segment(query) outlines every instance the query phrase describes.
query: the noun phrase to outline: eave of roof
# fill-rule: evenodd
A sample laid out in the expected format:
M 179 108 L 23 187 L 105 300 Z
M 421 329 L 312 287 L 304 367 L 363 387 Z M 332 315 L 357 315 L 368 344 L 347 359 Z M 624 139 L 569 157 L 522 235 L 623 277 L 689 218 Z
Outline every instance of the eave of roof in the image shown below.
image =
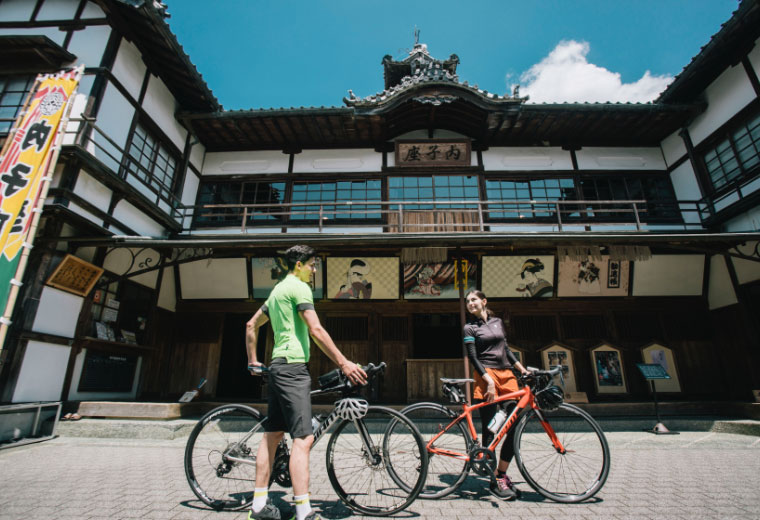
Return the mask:
M 62 65 L 76 60 L 76 56 L 59 45 L 46 36 L 42 35 L 1 35 L 0 40 L 0 61 L 3 65 L 3 69 L 18 72 L 28 70 L 38 72 L 50 72 L 60 69 Z
M 760 0 L 743 0 L 730 19 L 723 24 L 720 29 L 660 95 L 655 102 L 662 103 L 685 102 L 692 101 L 729 66 L 736 65 L 746 53 L 752 49 L 760 35 Z
M 181 109 L 197 111 L 220 111 L 222 107 L 182 47 L 164 19 L 163 11 L 158 8 L 152 0 L 96 0 L 122 33 L 139 48 L 151 72 L 160 77 L 176 98 Z

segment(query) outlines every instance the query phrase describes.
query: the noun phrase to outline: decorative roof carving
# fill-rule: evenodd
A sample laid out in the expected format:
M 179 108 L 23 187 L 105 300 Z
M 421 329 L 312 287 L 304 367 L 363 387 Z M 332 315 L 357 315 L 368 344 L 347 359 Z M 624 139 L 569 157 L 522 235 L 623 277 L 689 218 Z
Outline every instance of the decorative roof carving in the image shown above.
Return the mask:
M 477 85 L 470 86 L 467 81 L 460 83 L 456 70 L 459 60 L 457 54 L 452 54 L 449 59 L 444 61 L 433 58 L 428 52 L 426 44 L 415 43 L 414 48 L 404 60 L 395 62 L 390 55 L 386 55 L 382 61 L 385 79 L 385 91 L 362 98 L 356 96 L 353 91 L 349 90 L 349 97 L 342 99 L 346 105 L 354 107 L 378 107 L 421 85 L 434 84 L 441 86 L 453 86 L 468 90 L 491 102 L 517 104 L 522 103 L 529 98 L 520 98 L 517 91 L 511 96 L 502 96 L 479 89 Z M 445 103 L 451 103 L 460 96 L 436 93 L 437 94 L 417 96 L 412 99 L 416 102 L 438 106 Z

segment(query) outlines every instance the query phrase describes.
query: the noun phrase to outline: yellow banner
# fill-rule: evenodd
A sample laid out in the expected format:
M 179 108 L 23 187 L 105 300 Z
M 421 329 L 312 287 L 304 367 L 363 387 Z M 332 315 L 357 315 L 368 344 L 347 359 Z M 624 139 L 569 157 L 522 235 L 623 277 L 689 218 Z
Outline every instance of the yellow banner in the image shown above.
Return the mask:
M 47 171 L 59 125 L 66 109 L 68 100 L 73 94 L 78 84 L 82 71 L 78 69 L 72 71 L 38 77 L 37 88 L 15 133 L 9 137 L 12 141 L 0 163 L 0 244 L 3 260 L 12 261 L 19 253 L 31 222 L 32 211 L 37 205 L 44 176 Z

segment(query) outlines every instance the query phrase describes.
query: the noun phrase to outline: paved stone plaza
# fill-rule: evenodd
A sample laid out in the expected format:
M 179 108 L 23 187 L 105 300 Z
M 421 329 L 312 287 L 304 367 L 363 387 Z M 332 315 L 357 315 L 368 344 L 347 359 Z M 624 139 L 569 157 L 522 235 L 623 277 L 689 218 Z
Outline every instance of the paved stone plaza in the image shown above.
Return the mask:
M 612 469 L 607 483 L 598 496 L 587 503 L 568 506 L 547 501 L 527 486 L 517 472 L 512 473 L 524 493 L 521 501 L 507 503 L 496 500 L 487 493 L 485 480 L 469 476 L 461 490 L 444 500 L 417 501 L 395 517 L 426 519 L 467 518 L 554 519 L 569 520 L 585 518 L 653 518 L 701 520 L 708 518 L 760 518 L 760 437 L 712 432 L 683 432 L 679 435 L 657 436 L 643 432 L 613 432 L 608 434 L 612 455 Z M 103 439 L 63 437 L 35 444 L 0 450 L 0 519 L 120 519 L 137 518 L 160 519 L 245 519 L 244 512 L 214 512 L 204 507 L 190 491 L 183 470 L 184 439 L 162 440 Z M 329 519 L 359 518 L 339 502 L 326 477 L 324 455 L 325 441 L 315 448 L 312 460 L 312 503 Z M 275 485 L 272 494 L 288 519 L 291 495 Z

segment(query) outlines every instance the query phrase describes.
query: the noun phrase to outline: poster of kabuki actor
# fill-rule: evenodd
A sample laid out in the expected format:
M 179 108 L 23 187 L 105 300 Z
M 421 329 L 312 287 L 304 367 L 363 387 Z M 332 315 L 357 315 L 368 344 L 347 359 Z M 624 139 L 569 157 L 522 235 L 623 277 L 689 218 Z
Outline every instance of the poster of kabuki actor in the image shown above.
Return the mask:
M 404 299 L 459 299 L 459 291 L 458 260 L 444 263 L 422 264 L 404 264 Z M 466 278 L 463 282 L 464 292 L 477 288 L 477 261 L 462 260 L 466 263 L 464 267 Z
M 284 258 L 279 257 L 252 258 L 252 271 L 253 295 L 254 299 L 266 299 L 275 285 L 287 275 L 288 270 Z M 312 277 L 311 284 L 314 299 L 318 299 L 323 298 L 323 266 L 321 261 L 318 257 L 315 263 L 317 269 L 315 275 Z
M 327 297 L 333 299 L 398 299 L 399 287 L 399 257 L 328 257 L 327 262 Z
M 599 259 L 594 259 L 590 257 L 583 261 L 567 260 L 559 262 L 558 295 L 562 297 L 615 296 L 628 296 L 630 261 L 612 260 L 606 254 Z
M 554 295 L 554 256 L 485 256 L 482 258 L 483 266 L 482 289 L 485 294 L 490 297 L 548 298 Z

